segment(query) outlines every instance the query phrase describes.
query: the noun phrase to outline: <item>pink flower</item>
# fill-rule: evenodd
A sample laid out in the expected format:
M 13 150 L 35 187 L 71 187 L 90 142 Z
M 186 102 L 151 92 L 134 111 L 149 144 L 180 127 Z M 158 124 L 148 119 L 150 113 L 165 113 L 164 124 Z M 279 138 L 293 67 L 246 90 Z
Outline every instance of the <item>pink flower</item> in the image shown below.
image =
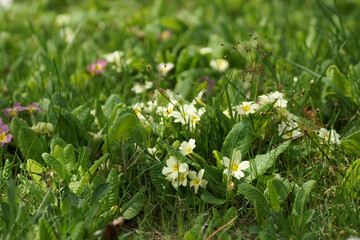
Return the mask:
M 9 143 L 11 140 L 13 136 L 11 135 L 13 134 L 7 134 L 9 129 L 7 124 L 4 124 L 2 119 L 0 117 L 0 142 L 2 147 L 6 144 L 4 143 Z
M 36 103 L 32 103 L 34 104 L 28 104 L 27 107 L 24 107 L 26 111 L 27 109 L 30 113 L 32 115 L 35 110 L 38 111 L 42 111 L 42 109 L 37 106 L 40 104 Z
M 13 107 L 11 108 L 7 108 L 3 110 L 3 113 L 9 118 L 11 118 L 15 116 L 18 116 L 18 112 L 26 110 L 26 107 L 21 106 L 20 107 L 21 103 L 14 103 Z
M 87 72 L 88 70 L 93 77 L 96 74 L 102 74 L 104 72 L 104 68 L 107 64 L 107 62 L 103 60 L 100 59 L 96 61 L 97 62 L 90 64 L 92 65 L 87 66 Z

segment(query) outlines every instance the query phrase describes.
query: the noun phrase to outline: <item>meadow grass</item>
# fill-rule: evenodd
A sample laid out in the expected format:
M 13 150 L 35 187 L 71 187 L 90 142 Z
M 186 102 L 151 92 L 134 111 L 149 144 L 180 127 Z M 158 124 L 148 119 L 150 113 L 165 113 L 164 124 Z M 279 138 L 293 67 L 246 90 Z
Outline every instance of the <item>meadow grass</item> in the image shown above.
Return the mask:
M 359 14 L 360 4 L 356 0 L 287 2 L 278 0 L 237 1 L 233 0 L 163 1 L 125 1 L 68 0 L 8 1 L 0 0 L 0 129 L 1 152 L 0 171 L 0 235 L 2 239 L 270 239 L 343 239 L 360 236 L 359 191 L 360 120 Z

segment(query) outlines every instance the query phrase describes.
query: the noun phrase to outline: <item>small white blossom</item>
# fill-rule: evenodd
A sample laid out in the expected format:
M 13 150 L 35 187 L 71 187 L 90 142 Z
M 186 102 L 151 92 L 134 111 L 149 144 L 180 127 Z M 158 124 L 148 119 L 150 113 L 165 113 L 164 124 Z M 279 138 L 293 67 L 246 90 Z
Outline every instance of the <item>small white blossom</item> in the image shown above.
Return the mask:
M 199 52 L 200 52 L 201 55 L 204 55 L 209 54 L 213 52 L 213 49 L 209 47 L 203 47 L 205 48 L 200 48 Z
M 194 148 L 196 147 L 195 140 L 196 139 L 190 139 L 189 142 L 183 141 L 180 146 L 179 149 L 182 154 L 185 155 L 192 153 Z
M 341 140 L 340 139 L 340 135 L 334 130 L 333 129 L 329 131 L 327 129 L 323 128 L 321 128 L 318 133 L 319 137 L 324 139 L 324 140 L 327 144 L 328 142 L 333 143 L 340 144 Z
M 198 173 L 197 175 L 195 171 L 191 171 L 189 175 L 190 180 L 191 178 L 190 187 L 194 187 L 195 191 L 195 194 L 197 194 L 199 187 L 206 188 L 206 186 L 208 182 L 207 180 L 203 179 L 203 175 L 205 171 L 204 169 L 201 169 Z
M 223 59 L 217 59 L 215 60 L 211 60 L 210 62 L 210 66 L 214 69 L 222 71 L 225 71 L 229 66 L 229 64 L 227 60 Z
M 160 72 L 163 77 L 165 77 L 169 71 L 173 69 L 174 68 L 174 64 L 172 63 L 160 63 L 157 67 L 159 72 Z
M 257 104 L 252 101 L 248 102 L 244 102 L 240 105 L 236 107 L 237 112 L 241 115 L 247 115 L 251 113 L 255 113 L 256 110 L 260 107 L 259 104 Z
M 285 139 L 288 139 L 296 137 L 301 136 L 302 133 L 296 129 L 298 129 L 296 122 L 288 122 L 290 123 L 280 122 L 282 123 L 278 124 L 278 131 L 280 136 Z
M 224 156 L 221 162 L 226 168 L 224 171 L 224 174 L 228 176 L 232 175 L 233 176 L 238 179 L 242 178 L 245 176 L 242 170 L 249 168 L 250 164 L 249 165 L 249 161 L 241 161 L 242 156 L 240 151 L 236 149 L 234 149 L 232 157 L 230 162 L 230 159 Z
M 189 168 L 187 164 L 185 163 L 183 163 L 179 160 L 172 156 L 170 156 L 168 160 L 166 162 L 167 166 L 164 166 L 162 170 L 162 174 L 166 176 L 168 180 L 173 181 L 173 180 L 178 178 L 178 177 L 181 173 L 185 173 Z

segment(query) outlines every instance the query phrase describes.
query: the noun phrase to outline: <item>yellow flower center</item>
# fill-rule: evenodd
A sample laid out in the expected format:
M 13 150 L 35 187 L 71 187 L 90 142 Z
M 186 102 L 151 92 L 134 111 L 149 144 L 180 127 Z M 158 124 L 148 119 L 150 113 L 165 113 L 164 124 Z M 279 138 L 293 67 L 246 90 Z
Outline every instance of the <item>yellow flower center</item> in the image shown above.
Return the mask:
M 180 178 L 180 182 L 184 182 L 185 178 L 184 175 L 186 174 L 181 174 Z
M 30 106 L 28 109 L 28 111 L 31 113 L 29 114 L 33 114 L 33 111 L 36 109 L 34 107 Z
M 14 110 L 11 110 L 10 115 L 12 116 L 16 116 L 18 112 L 15 108 Z
M 175 172 L 179 171 L 179 165 L 178 164 L 174 164 L 173 169 L 173 171 L 177 171 Z
M 329 138 L 329 137 L 328 133 L 325 133 L 325 138 Z
M 235 172 L 239 169 L 239 165 L 237 163 L 233 163 L 232 166 L 232 171 Z
M 285 134 L 287 137 L 291 137 L 292 136 L 292 132 L 289 132 Z
M 201 181 L 200 178 L 197 178 L 193 180 L 193 184 L 195 185 L 199 185 Z
M 187 151 L 187 153 L 191 153 L 192 152 L 192 148 L 188 148 Z
M 6 137 L 4 132 L 2 132 L 0 136 L 0 141 L 3 142 L 6 140 Z
M 137 115 L 141 114 L 139 113 L 141 112 L 137 109 L 135 109 L 136 116 Z
M 168 114 L 171 114 L 173 111 L 173 109 L 171 108 L 168 109 Z
M 242 109 L 246 112 L 248 112 L 250 110 L 250 106 L 248 105 L 244 105 L 246 106 L 241 106 Z
M 98 64 L 96 64 L 95 69 L 97 70 L 101 70 L 102 69 L 102 65 Z

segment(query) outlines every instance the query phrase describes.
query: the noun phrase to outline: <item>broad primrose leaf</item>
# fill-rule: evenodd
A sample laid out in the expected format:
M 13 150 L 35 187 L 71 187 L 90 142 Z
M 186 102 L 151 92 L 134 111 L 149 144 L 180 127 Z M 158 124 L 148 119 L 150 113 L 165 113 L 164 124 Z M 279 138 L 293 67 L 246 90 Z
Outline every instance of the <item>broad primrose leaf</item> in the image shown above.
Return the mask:
M 115 106 L 122 102 L 120 95 L 116 94 L 111 94 L 107 99 L 104 106 L 103 112 L 105 117 L 108 118 L 113 111 Z
M 276 148 L 263 155 L 258 155 L 253 159 L 249 160 L 250 164 L 250 168 L 244 171 L 249 173 L 249 175 L 245 177 L 246 180 L 251 181 L 252 181 L 257 178 L 257 176 L 263 175 L 267 170 L 273 166 L 278 156 L 285 151 L 290 144 L 291 141 L 286 141 L 286 142 L 282 144 Z
M 347 136 L 341 141 L 340 145 L 346 153 L 357 156 L 360 156 L 360 131 L 357 131 Z
M 341 184 L 342 188 L 341 188 L 346 194 L 351 196 L 354 193 L 358 192 L 358 187 L 360 183 L 360 159 L 358 159 L 352 163 L 350 167 L 347 171 L 343 180 Z
M 137 118 L 134 114 L 127 113 L 118 118 L 117 120 L 113 127 L 109 130 L 108 138 L 105 139 L 105 143 L 103 147 L 103 150 L 107 151 L 111 151 L 113 145 L 120 143 L 123 141 L 125 141 L 131 136 L 133 132 L 136 128 L 138 119 Z
M 227 187 L 223 185 L 222 182 L 223 175 L 221 171 L 216 168 L 216 167 L 208 165 L 205 165 L 204 168 L 205 170 L 204 177 L 208 182 L 207 188 L 213 192 L 213 194 L 219 193 L 220 194 L 224 193 L 226 188 Z
M 247 183 L 243 183 L 239 185 L 238 186 L 238 191 L 242 194 L 247 198 L 248 198 L 251 203 L 255 206 L 256 214 L 258 217 L 261 216 L 268 216 L 269 214 L 269 208 L 266 200 L 262 193 L 256 188 L 253 186 Z
M 15 117 L 14 117 L 11 122 L 10 125 L 10 130 L 13 136 L 13 140 L 17 143 L 18 143 L 18 136 L 19 132 L 22 127 L 30 129 L 30 127 L 24 122 L 19 119 L 21 118 Z
M 55 240 L 57 239 L 53 230 L 49 223 L 43 218 L 40 218 L 39 221 L 39 239 L 42 240 Z
M 138 192 L 133 198 L 124 204 L 122 206 L 122 215 L 124 219 L 130 219 L 135 217 L 142 209 L 145 202 L 145 197 L 143 193 L 142 192 Z
M 106 182 L 106 183 L 99 184 L 94 190 L 92 194 L 90 205 L 92 205 L 98 201 L 110 191 L 110 183 Z
M 234 125 L 233 127 L 228 134 L 225 140 L 221 151 L 223 155 L 229 158 L 230 158 L 235 148 L 241 151 L 242 155 L 244 156 L 248 151 L 248 149 L 251 143 L 252 136 L 250 131 L 252 128 L 250 121 L 244 120 Z
M 316 182 L 315 180 L 310 180 L 306 182 L 305 182 L 299 190 L 297 194 L 296 195 L 293 210 L 293 214 L 300 216 L 302 214 L 306 198 L 309 194 L 314 186 Z
M 270 205 L 272 209 L 276 210 L 278 213 L 280 210 L 280 203 L 278 195 L 272 181 L 270 180 L 268 180 L 267 183 L 267 190 L 269 198 Z
M 23 127 L 19 129 L 18 135 L 19 147 L 25 159 L 33 159 L 41 163 L 42 163 L 41 156 L 41 155 L 45 150 L 43 146 L 42 142 L 37 135 L 33 130 L 27 127 Z
M 225 203 L 227 201 L 223 199 L 220 199 L 216 197 L 209 192 L 205 190 L 201 195 L 201 199 L 205 202 L 216 205 L 221 205 Z
M 119 199 L 119 191 L 120 183 L 118 177 L 117 172 L 113 167 L 110 172 L 106 181 L 107 182 L 108 182 L 111 184 L 110 191 L 107 195 L 107 204 L 109 209 L 106 210 L 110 210 L 110 208 L 116 205 Z
M 94 162 L 94 164 L 90 167 L 89 171 L 91 175 L 93 175 L 98 167 L 103 163 L 107 160 L 106 159 L 111 155 L 109 153 L 105 153 L 102 157 Z
M 62 163 L 60 162 L 48 153 L 43 153 L 42 156 L 46 164 L 51 168 L 63 179 L 65 179 L 65 170 Z
M 68 144 L 61 138 L 57 137 L 53 137 L 50 142 L 50 153 L 53 157 L 54 155 L 54 153 L 53 153 L 55 149 L 55 146 L 59 145 L 62 149 L 63 148 Z
M 223 218 L 223 224 L 226 224 L 231 221 L 231 220 L 237 216 L 238 216 L 238 213 L 235 207 L 233 206 L 227 210 Z M 233 222 L 231 225 L 232 225 L 235 223 Z
M 187 97 L 193 88 L 192 83 L 193 83 L 193 79 L 195 79 L 197 78 L 199 74 L 197 70 L 193 69 L 189 69 L 191 70 L 184 71 L 180 74 L 177 77 L 177 82 L 174 91 L 179 93 L 185 98 Z
M 286 199 L 289 194 L 291 190 L 290 184 L 288 180 L 286 179 L 275 179 L 277 178 L 273 179 L 272 183 L 276 191 L 277 195 L 279 198 L 279 202 L 282 203 Z
M 64 165 L 66 171 L 70 173 L 74 170 L 76 163 L 75 153 L 74 148 L 72 144 L 68 144 L 64 149 L 57 145 L 54 150 L 53 154 L 54 158 L 58 160 L 63 165 Z
M 69 189 L 76 194 L 79 195 L 82 191 L 84 187 L 89 185 L 89 177 L 88 175 L 83 175 L 79 181 L 74 180 L 76 179 L 75 175 L 71 180 L 72 180 L 69 184 Z
M 26 169 L 30 174 L 31 178 L 38 182 L 40 182 L 40 181 L 42 177 L 43 171 L 46 171 L 46 168 L 39 163 L 31 159 L 28 159 L 26 163 Z

